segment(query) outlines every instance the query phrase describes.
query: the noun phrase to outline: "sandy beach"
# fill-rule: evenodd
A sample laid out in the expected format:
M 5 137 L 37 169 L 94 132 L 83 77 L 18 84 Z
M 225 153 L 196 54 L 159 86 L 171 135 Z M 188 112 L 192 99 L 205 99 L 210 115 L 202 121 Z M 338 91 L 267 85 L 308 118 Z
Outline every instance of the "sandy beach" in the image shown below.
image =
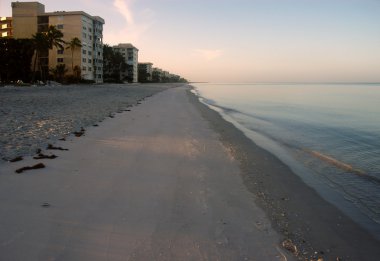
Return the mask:
M 70 136 L 53 144 L 66 150 L 42 150 L 45 155 L 58 155 L 56 159 L 34 159 L 30 156 L 16 163 L 0 162 L 0 260 L 298 260 L 378 260 L 380 255 L 379 242 L 302 182 L 289 168 L 272 155 L 257 146 L 218 114 L 199 102 L 186 86 L 165 90 L 146 99 L 136 106 L 105 120 L 96 127 L 88 127 L 81 137 Z M 25 166 L 32 166 L 42 162 L 46 167 L 16 174 L 15 170 Z
M 56 154 L 59 158 L 37 160 L 29 158 L 13 163 L 3 162 L 0 166 L 0 196 L 1 200 L 0 221 L 0 260 L 292 260 L 281 246 L 282 237 L 271 228 L 270 222 L 263 211 L 255 203 L 252 195 L 243 184 L 238 163 L 221 143 L 218 135 L 201 115 L 199 111 L 189 100 L 186 87 L 168 89 L 151 97 L 138 106 L 132 107 L 130 111 L 118 114 L 95 127 L 87 129 L 84 136 L 78 137 L 73 136 L 53 145 L 69 151 L 43 150 L 44 155 Z M 43 163 L 47 168 L 15 173 L 16 168 Z
M 82 84 L 80 85 L 56 85 L 21 87 L 8 86 L 0 88 L 0 136 L 0 157 L 10 159 L 16 156 L 31 155 L 39 148 L 46 147 L 48 143 L 53 143 L 65 136 L 76 131 L 80 131 L 82 127 L 90 126 L 98 123 L 106 118 L 112 117 L 117 113 L 124 111 L 130 106 L 136 105 L 140 100 L 168 88 L 175 86 L 177 84 L 156 84 L 152 85 L 148 84 L 106 84 L 88 85 Z

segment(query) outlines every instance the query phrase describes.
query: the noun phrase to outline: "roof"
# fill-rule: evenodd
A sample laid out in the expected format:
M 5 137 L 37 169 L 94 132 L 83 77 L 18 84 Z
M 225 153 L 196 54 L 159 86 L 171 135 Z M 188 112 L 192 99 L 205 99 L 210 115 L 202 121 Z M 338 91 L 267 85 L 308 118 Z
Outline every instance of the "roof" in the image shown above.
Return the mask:
M 103 24 L 105 23 L 104 19 L 98 16 L 92 16 L 87 13 L 83 11 L 57 11 L 53 12 L 47 12 L 41 15 L 48 16 L 63 16 L 68 15 L 66 16 L 73 15 L 82 15 L 97 21 L 103 23 Z
M 121 48 L 132 49 L 136 49 L 138 52 L 138 49 L 130 43 L 119 43 L 118 45 L 111 47 L 114 48 Z

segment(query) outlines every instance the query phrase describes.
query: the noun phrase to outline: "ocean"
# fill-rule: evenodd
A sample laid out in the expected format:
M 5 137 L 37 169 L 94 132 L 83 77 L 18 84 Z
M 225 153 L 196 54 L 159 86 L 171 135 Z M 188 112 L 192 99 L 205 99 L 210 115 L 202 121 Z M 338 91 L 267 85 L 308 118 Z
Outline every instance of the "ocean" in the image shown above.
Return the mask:
M 376 237 L 380 239 L 380 84 L 306 84 L 298 83 L 276 84 L 217 84 L 204 83 L 200 84 L 192 84 L 201 101 L 221 114 L 223 118 L 233 124 L 258 145 L 273 154 L 290 167 L 305 183 L 313 188 L 326 200 L 333 204 Z

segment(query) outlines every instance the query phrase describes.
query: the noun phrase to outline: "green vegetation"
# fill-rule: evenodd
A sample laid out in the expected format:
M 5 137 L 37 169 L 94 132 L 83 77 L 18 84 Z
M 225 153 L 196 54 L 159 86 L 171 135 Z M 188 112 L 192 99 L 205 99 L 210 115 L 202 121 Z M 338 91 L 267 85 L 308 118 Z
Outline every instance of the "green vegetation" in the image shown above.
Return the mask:
M 65 43 L 63 39 L 63 33 L 54 26 L 49 26 L 46 32 L 38 32 L 32 36 L 33 44 L 34 42 L 35 56 L 33 70 L 32 82 L 34 82 L 36 78 L 36 64 L 38 63 L 40 75 L 40 80 L 45 81 L 48 74 L 48 63 L 49 49 L 53 49 L 54 46 L 58 49 L 63 49 Z
M 0 82 L 5 83 L 21 81 L 26 82 L 30 82 L 31 68 L 31 64 L 34 51 L 34 42 L 30 39 L 20 39 L 4 38 L 0 38 Z
M 113 48 L 106 44 L 104 44 L 103 49 L 103 74 L 104 82 L 108 82 L 121 83 L 123 79 L 121 79 L 121 72 L 126 70 L 127 66 L 125 62 L 124 57 L 119 53 L 114 51 Z
M 54 68 L 50 69 L 50 71 L 53 75 L 53 79 L 58 82 L 62 82 L 64 78 L 65 74 L 68 70 L 66 69 L 66 65 L 64 64 L 59 64 Z
M 74 73 L 74 53 L 76 49 L 82 47 L 81 40 L 79 38 L 75 37 L 73 38 L 72 38 L 70 42 L 67 43 L 67 45 L 66 49 L 70 49 L 71 51 L 72 66 L 71 68 Z
M 53 80 L 63 83 L 94 82 L 81 79 L 81 67 L 78 65 L 74 65 L 74 56 L 76 49 L 82 48 L 82 44 L 79 38 L 75 37 L 71 41 L 66 43 L 63 39 L 63 33 L 54 26 L 50 25 L 45 31 L 35 33 L 31 39 L 22 39 L 0 38 L 0 83 L 29 83 L 31 82 Z M 111 82 L 120 83 L 124 81 L 133 81 L 128 76 L 122 77 L 122 72 L 131 71 L 130 66 L 126 64 L 125 60 L 121 53 L 115 51 L 108 45 L 104 43 L 103 50 L 103 76 L 104 82 Z M 71 49 L 71 75 L 65 75 L 69 71 L 65 64 L 59 64 L 54 68 L 49 68 L 49 51 L 55 47 L 59 50 Z M 156 70 L 150 75 L 143 71 L 139 71 L 140 82 L 188 82 L 179 76 L 171 74 L 160 70 Z

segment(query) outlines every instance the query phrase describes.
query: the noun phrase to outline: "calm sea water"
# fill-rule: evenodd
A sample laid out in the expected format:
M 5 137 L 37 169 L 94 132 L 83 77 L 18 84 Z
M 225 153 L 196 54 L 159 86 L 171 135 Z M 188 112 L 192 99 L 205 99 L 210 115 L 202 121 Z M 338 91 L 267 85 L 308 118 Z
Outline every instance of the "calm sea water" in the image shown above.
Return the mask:
M 231 122 L 242 131 L 257 144 L 275 155 L 286 164 L 309 185 L 316 189 L 322 197 L 335 205 L 380 239 L 380 84 L 194 84 L 195 91 L 203 102 L 219 112 L 227 120 Z

